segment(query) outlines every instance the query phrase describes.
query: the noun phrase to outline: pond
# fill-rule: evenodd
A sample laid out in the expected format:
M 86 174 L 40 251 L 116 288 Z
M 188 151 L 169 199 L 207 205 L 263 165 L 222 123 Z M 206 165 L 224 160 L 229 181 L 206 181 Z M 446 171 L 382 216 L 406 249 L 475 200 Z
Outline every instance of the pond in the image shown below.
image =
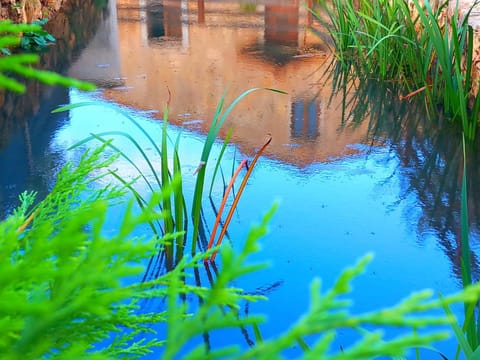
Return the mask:
M 99 91 L 89 94 L 70 89 L 57 89 L 26 96 L 41 98 L 30 114 L 17 110 L 0 119 L 3 131 L 0 147 L 0 165 L 4 171 L 0 180 L 0 211 L 4 215 L 16 207 L 18 194 L 25 189 L 33 189 L 44 195 L 51 186 L 58 170 L 65 162 L 79 157 L 82 152 L 65 150 L 91 133 L 120 129 L 141 138 L 121 112 L 133 117 L 154 137 L 160 139 L 162 111 L 170 96 L 169 135 L 173 139 L 180 135 L 180 156 L 185 187 L 193 191 L 202 146 L 217 104 L 225 91 L 228 104 L 244 91 L 253 87 L 280 89 L 288 94 L 260 90 L 242 99 L 226 121 L 214 150 L 215 158 L 228 131 L 232 127 L 232 135 L 222 165 L 226 178 L 242 159 L 250 159 L 270 135 L 273 140 L 256 165 L 228 230 L 229 240 L 234 248 L 241 248 L 251 223 L 257 223 L 276 200 L 281 204 L 270 225 L 270 233 L 261 240 L 262 250 L 251 260 L 269 263 L 269 268 L 236 284 L 249 292 L 266 294 L 270 300 L 250 305 L 250 313 L 267 314 L 268 322 L 261 327 L 263 337 L 273 337 L 289 327 L 308 307 L 310 282 L 318 276 L 327 289 L 342 269 L 371 251 L 376 255 L 366 273 L 355 281 L 354 312 L 367 311 L 395 304 L 413 291 L 429 288 L 446 295 L 461 288 L 460 237 L 461 142 L 452 129 L 441 130 L 428 122 L 420 109 L 409 103 L 401 102 L 377 84 L 354 84 L 347 93 L 335 86 L 325 31 L 299 0 L 217 1 L 183 1 L 110 0 L 107 7 L 78 21 L 95 21 L 94 30 L 62 63 L 61 70 L 72 76 L 97 83 Z M 472 249 L 478 254 L 478 189 L 471 188 L 469 194 Z M 224 189 L 218 178 L 210 205 L 204 206 L 204 221 L 207 231 L 212 228 Z M 49 112 L 57 105 L 91 100 L 106 105 L 81 108 L 54 115 Z M 474 155 L 468 162 L 470 184 L 475 184 L 480 163 Z M 128 179 L 137 176 L 132 167 L 120 162 L 117 169 Z M 345 330 L 335 341 L 338 348 L 351 342 L 352 334 Z M 449 358 L 456 352 L 450 341 L 437 346 Z M 249 336 L 238 331 L 239 343 L 248 346 Z M 212 346 L 222 345 L 222 337 L 211 337 Z M 478 260 L 474 254 L 474 276 L 478 277 Z M 208 283 L 208 273 L 201 274 L 203 286 Z M 427 350 L 425 358 L 441 358 Z M 298 356 L 300 349 L 292 349 L 288 356 Z M 151 146 L 144 141 L 145 151 L 152 153 Z

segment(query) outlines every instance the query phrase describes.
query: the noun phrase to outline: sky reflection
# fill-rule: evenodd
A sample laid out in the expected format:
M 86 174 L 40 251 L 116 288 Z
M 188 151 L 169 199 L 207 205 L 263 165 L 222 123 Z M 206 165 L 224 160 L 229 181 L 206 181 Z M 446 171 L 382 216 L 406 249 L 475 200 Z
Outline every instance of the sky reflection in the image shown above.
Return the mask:
M 437 245 L 435 233 L 417 234 L 417 223 L 422 213 L 414 194 L 404 195 L 401 190 L 402 173 L 397 171 L 400 165 L 399 158 L 386 147 L 373 147 L 352 144 L 358 153 L 300 167 L 274 159 L 262 157 L 253 172 L 229 229 L 231 245 L 241 247 L 251 224 L 259 221 L 260 217 L 276 201 L 280 201 L 280 207 L 270 224 L 271 232 L 261 241 L 262 251 L 252 257 L 252 261 L 270 262 L 270 269 L 244 279 L 237 285 L 250 292 L 279 283 L 269 294 L 269 302 L 253 304 L 249 310 L 268 314 L 270 325 L 262 328 L 266 336 L 272 336 L 292 322 L 306 309 L 308 298 L 308 287 L 313 277 L 322 277 L 325 288 L 330 285 L 341 269 L 367 253 L 373 252 L 376 257 L 366 273 L 356 281 L 355 310 L 364 311 L 395 303 L 413 290 L 432 288 L 445 293 L 453 292 L 459 286 L 453 274 L 451 261 Z M 149 155 L 154 156 L 152 146 L 142 140 L 142 136 L 118 110 L 133 116 L 154 138 L 160 139 L 161 124 L 130 109 L 106 102 L 97 96 L 84 94 L 71 90 L 70 97 L 71 103 L 94 100 L 109 107 L 99 106 L 81 108 L 70 111 L 70 121 L 57 132 L 51 146 L 55 149 L 64 149 L 94 132 L 118 130 L 127 132 L 136 138 Z M 189 204 L 195 180 L 194 171 L 199 162 L 204 135 L 169 124 L 169 136 L 174 140 L 181 130 L 180 154 L 186 197 Z M 236 164 L 245 157 L 236 145 L 228 145 L 222 168 L 228 179 L 234 157 Z M 128 141 L 117 137 L 113 144 L 126 150 L 138 166 L 147 171 L 137 151 L 129 148 Z M 124 177 L 133 178 L 137 175 L 134 169 L 124 161 L 119 161 L 114 167 Z M 214 210 L 205 202 L 204 211 L 207 228 L 211 228 L 214 221 Z M 212 199 L 217 208 L 221 201 L 222 183 L 217 181 Z M 64 152 L 72 160 L 83 152 Z M 213 160 L 221 147 L 220 141 L 214 148 Z M 147 190 L 139 183 L 140 189 Z M 421 235 L 422 241 L 415 240 Z

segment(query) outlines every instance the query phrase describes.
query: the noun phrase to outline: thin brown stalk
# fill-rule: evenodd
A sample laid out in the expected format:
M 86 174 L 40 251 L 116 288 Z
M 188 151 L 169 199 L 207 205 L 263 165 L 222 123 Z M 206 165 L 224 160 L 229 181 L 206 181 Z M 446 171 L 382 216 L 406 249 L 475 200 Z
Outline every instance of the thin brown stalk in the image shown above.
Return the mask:
M 236 207 L 243 191 L 256 163 L 261 155 L 272 140 L 272 138 L 270 135 L 269 138 L 263 146 L 259 150 L 256 154 L 250 165 L 246 174 L 242 181 L 237 194 L 231 207 L 228 214 L 221 232 L 217 241 L 216 247 L 220 245 L 226 232 Z M 214 261 L 217 253 L 217 251 L 214 251 L 210 259 L 210 263 Z
M 400 95 L 399 98 L 401 101 L 410 99 L 412 97 L 426 90 L 426 86 L 424 86 L 420 88 L 407 94 L 408 95 Z
M 37 211 L 33 212 L 32 213 L 18 229 L 17 232 L 17 234 L 19 234 L 23 232 L 33 220 L 35 216 L 36 212 Z
M 225 193 L 223 197 L 221 205 L 219 209 L 211 235 L 210 240 L 208 246 L 208 250 L 212 247 L 218 226 L 220 222 L 221 218 L 221 216 L 225 207 L 229 194 L 242 168 L 247 165 L 247 161 L 245 158 L 239 165 L 236 170 L 233 176 L 228 185 Z M 207 260 L 207 258 L 205 258 L 205 263 Z

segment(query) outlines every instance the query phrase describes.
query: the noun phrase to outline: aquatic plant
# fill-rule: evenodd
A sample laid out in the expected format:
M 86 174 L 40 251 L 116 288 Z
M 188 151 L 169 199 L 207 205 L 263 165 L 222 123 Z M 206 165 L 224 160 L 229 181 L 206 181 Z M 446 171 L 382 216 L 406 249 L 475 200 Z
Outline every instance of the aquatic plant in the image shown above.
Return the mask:
M 439 102 L 443 107 L 445 112 L 455 120 L 459 120 L 462 126 L 463 133 L 469 143 L 474 140 L 479 119 L 480 99 L 478 92 L 480 88 L 480 79 L 473 79 L 472 75 L 473 61 L 473 48 L 474 40 L 473 29 L 468 23 L 470 14 L 476 2 L 469 11 L 460 17 L 458 2 L 451 17 L 442 27 L 438 21 L 438 14 L 434 13 L 428 1 L 425 1 L 425 7 L 420 7 L 419 2 L 414 2 L 422 24 L 420 35 L 421 42 L 425 44 L 425 57 L 431 60 L 431 65 L 426 75 L 426 81 L 424 85 L 428 100 L 435 104 Z
M 197 176 L 194 193 L 192 209 L 191 213 L 193 221 L 193 231 L 191 249 L 192 255 L 196 252 L 199 230 L 201 225 L 200 220 L 200 215 L 202 203 L 202 198 L 204 189 L 204 185 L 206 170 L 206 166 L 208 162 L 213 144 L 217 137 L 220 130 L 226 119 L 238 103 L 245 97 L 250 94 L 259 90 L 266 90 L 278 93 L 285 94 L 285 92 L 276 89 L 266 88 L 252 88 L 241 93 L 223 112 L 223 109 L 226 93 L 223 94 L 218 104 L 207 135 L 203 148 L 200 160 L 200 164 Z
M 350 0 L 345 1 L 335 0 L 328 2 L 320 0 L 321 7 L 327 13 L 329 22 L 325 21 L 319 13 L 314 11 L 314 15 L 326 26 L 333 42 L 333 52 L 336 58 L 349 69 L 353 67 L 360 77 L 402 81 L 406 79 L 423 81 L 423 78 L 417 79 L 418 67 L 422 68 L 421 59 L 421 44 L 418 44 L 415 28 L 417 21 L 411 17 L 410 11 L 406 1 L 399 1 L 377 0 L 372 1 L 362 0 L 358 1 Z
M 89 83 L 62 76 L 54 72 L 36 69 L 30 66 L 39 62 L 39 57 L 37 54 L 25 53 L 12 53 L 10 50 L 21 45 L 22 40 L 21 33 L 38 33 L 42 31 L 40 24 L 14 24 L 9 20 L 0 22 L 0 90 L 4 89 L 20 93 L 25 91 L 25 85 L 18 80 L 12 77 L 11 74 L 15 74 L 22 77 L 36 79 L 46 84 L 68 86 L 76 87 L 83 90 L 93 90 L 95 86 Z
M 178 154 L 178 150 L 180 143 L 180 132 L 175 142 L 172 150 L 173 168 L 169 167 L 168 143 L 173 143 L 168 134 L 167 129 L 169 110 L 169 99 L 164 109 L 162 133 L 159 143 L 131 116 L 124 112 L 120 113 L 128 120 L 144 135 L 155 154 L 150 156 L 145 152 L 137 139 L 123 131 L 108 131 L 94 134 L 74 144 L 71 148 L 75 148 L 93 140 L 99 141 L 120 154 L 137 172 L 139 177 L 146 183 L 151 192 L 169 186 L 176 178 L 179 183 L 171 193 L 170 197 L 164 197 L 160 209 L 169 214 L 163 218 L 161 223 L 152 221 L 149 226 L 156 235 L 176 233 L 177 237 L 174 242 L 165 246 L 165 252 L 160 256 L 165 256 L 165 265 L 169 271 L 182 259 L 188 236 L 191 241 L 191 254 L 195 255 L 197 251 L 197 241 L 199 232 L 203 225 L 201 221 L 201 213 L 207 164 L 209 160 L 213 145 L 217 139 L 220 130 L 227 117 L 238 103 L 246 96 L 261 89 L 253 88 L 242 93 L 222 112 L 226 94 L 222 96 L 216 110 L 215 115 L 204 143 L 197 170 L 195 172 L 196 178 L 191 211 L 189 217 L 185 199 L 188 195 L 184 193 L 182 185 L 181 160 Z M 135 148 L 148 165 L 149 173 L 155 181 L 149 180 L 149 176 L 141 170 L 125 151 L 116 146 L 114 142 L 106 138 L 113 136 L 126 138 Z M 134 185 L 114 172 L 110 172 L 113 176 L 131 190 L 141 208 L 145 207 L 147 200 L 136 190 Z M 82 102 L 59 107 L 54 112 L 66 111 L 86 106 L 94 106 L 100 104 L 93 102 Z M 226 147 L 228 143 L 229 135 L 227 135 L 215 165 L 215 169 L 210 187 L 210 193 Z M 257 155 L 251 165 L 234 201 L 234 208 L 239 200 L 247 179 L 254 167 L 262 150 Z M 232 210 L 223 226 L 219 242 L 225 234 L 233 212 Z M 160 168 L 153 166 L 157 160 L 160 164 Z M 272 91 L 282 93 L 280 90 L 266 89 Z M 109 105 L 102 104 L 101 105 L 117 109 Z M 191 221 L 191 231 L 187 230 Z
M 217 225 L 220 221 L 223 209 L 228 197 L 229 193 L 229 189 L 231 189 L 240 169 L 245 165 L 248 169 L 246 174 L 243 179 L 238 191 L 234 198 L 233 204 L 231 206 L 228 214 L 224 223 L 216 245 L 219 246 L 222 242 L 222 241 L 232 217 L 243 191 L 256 163 L 266 148 L 270 143 L 272 139 L 270 136 L 269 138 L 265 143 L 258 151 L 255 156 L 250 165 L 248 166 L 246 162 L 240 164 L 227 189 L 223 198 L 221 207 L 219 211 L 216 219 L 214 228 L 212 231 L 210 240 L 208 245 L 208 249 L 212 248 L 214 237 L 215 239 Z M 214 251 L 210 259 L 212 263 L 215 259 L 216 255 L 216 251 Z
M 441 112 L 450 118 L 460 123 L 469 143 L 474 139 L 480 111 L 480 102 L 478 94 L 480 79 L 474 79 L 472 75 L 473 59 L 473 29 L 468 23 L 471 10 L 460 16 L 458 3 L 451 17 L 445 18 L 447 3 L 434 8 L 429 1 L 425 0 L 423 5 L 417 0 L 413 0 L 413 9 L 408 6 L 408 2 L 403 0 L 396 1 L 380 0 L 369 1 L 337 0 L 330 2 L 319 0 L 329 19 L 329 24 L 322 20 L 328 28 L 334 48 L 333 52 L 346 71 L 356 78 L 372 78 L 401 84 L 403 88 L 398 96 L 402 100 L 406 101 L 415 96 L 424 96 L 424 100 L 432 118 L 437 118 Z M 318 19 L 323 19 L 321 14 L 312 10 Z

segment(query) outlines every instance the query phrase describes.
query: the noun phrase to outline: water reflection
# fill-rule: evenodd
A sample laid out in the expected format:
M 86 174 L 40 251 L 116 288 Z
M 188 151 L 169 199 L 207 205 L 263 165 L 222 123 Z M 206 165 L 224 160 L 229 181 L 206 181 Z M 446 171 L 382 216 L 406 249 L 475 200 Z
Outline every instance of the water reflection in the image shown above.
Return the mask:
M 293 139 L 302 139 L 313 140 L 318 137 L 318 122 L 320 114 L 320 104 L 314 99 L 309 100 L 301 99 L 294 99 L 291 108 L 292 108 L 291 121 L 291 135 Z
M 265 26 L 264 35 L 265 43 L 272 43 L 277 44 L 298 46 L 299 28 L 299 0 L 292 0 L 289 5 L 265 5 Z
M 165 37 L 182 39 L 182 1 L 171 1 L 147 0 L 146 13 L 146 18 L 148 38 L 151 39 Z
M 344 94 L 344 103 L 351 105 L 351 110 L 342 120 L 343 127 L 356 126 L 363 122 L 368 123 L 368 136 L 374 144 L 382 143 L 390 149 L 390 153 L 399 160 L 398 166 L 389 178 L 401 178 L 399 197 L 391 206 L 395 207 L 407 202 L 404 215 L 408 220 L 416 216 L 409 211 L 416 206 L 421 206 L 420 216 L 414 225 L 417 235 L 417 243 L 422 247 L 433 237 L 452 263 L 452 272 L 461 281 L 461 231 L 460 200 L 462 183 L 463 161 L 461 130 L 456 124 L 449 124 L 440 119 L 436 121 L 428 118 L 421 103 L 400 101 L 396 95 L 400 91 L 391 84 L 368 81 L 351 82 L 340 76 L 336 80 L 334 91 Z M 480 208 L 476 205 L 480 195 L 480 191 L 476 185 L 480 179 L 480 160 L 477 141 L 467 152 L 467 173 L 470 237 L 471 247 L 478 251 L 472 255 L 473 275 L 477 281 L 480 277 L 480 263 L 478 258 L 480 225 Z M 414 196 L 413 203 L 410 195 Z
M 224 137 L 229 127 L 233 127 L 233 139 L 244 153 L 251 154 L 262 144 L 266 135 L 271 134 L 274 140 L 267 151 L 269 155 L 304 167 L 316 161 L 323 161 L 354 152 L 347 144 L 360 141 L 364 135 L 350 131 L 338 132 L 338 123 L 332 120 L 320 123 L 320 104 L 327 102 L 330 94 L 327 86 L 319 91 L 319 85 L 324 82 L 323 73 L 328 62 L 325 58 L 326 43 L 309 31 L 313 28 L 322 31 L 318 23 L 312 20 L 301 1 L 257 1 L 253 4 L 230 1 L 148 1 L 118 0 L 119 59 L 124 86 L 107 90 L 104 97 L 143 110 L 161 110 L 170 90 L 172 96 L 170 122 L 206 132 L 213 117 L 217 103 L 225 90 L 228 89 L 226 103 L 250 87 L 269 87 L 288 91 L 288 96 L 263 92 L 247 97 L 240 103 L 227 121 L 220 135 Z M 299 136 L 300 117 L 298 104 L 304 102 L 307 109 L 305 135 Z M 323 110 L 321 115 L 326 119 L 338 119 L 341 108 L 339 103 Z M 165 30 L 153 38 L 150 24 L 154 22 Z M 175 36 L 169 34 L 168 27 L 176 29 Z M 321 126 L 323 131 L 314 130 Z M 318 116 L 314 119 L 314 110 Z
M 25 190 L 36 190 L 40 197 L 44 196 L 52 184 L 57 170 L 64 163 L 63 152 L 50 149 L 51 139 L 54 132 L 68 120 L 64 115 L 53 115 L 49 112 L 59 104 L 69 102 L 68 89 L 60 87 L 52 87 L 33 81 L 26 81 L 26 94 L 19 95 L 9 92 L 0 92 L 0 168 L 3 169 L 0 178 L 0 218 L 2 218 L 18 204 L 18 195 Z M 108 9 L 97 6 L 97 1 L 91 0 L 72 0 L 62 13 L 51 19 L 47 24 L 47 30 L 56 37 L 56 44 L 46 52 L 41 54 L 40 67 L 46 69 L 65 73 L 66 69 L 77 59 L 82 51 L 98 30 L 99 26 L 108 16 Z
M 411 192 L 405 194 L 406 198 L 397 202 L 405 180 L 400 159 L 396 156 L 388 157 L 393 152 L 384 146 L 367 147 L 356 144 L 357 155 L 346 156 L 335 161 L 313 164 L 301 169 L 293 165 L 263 157 L 257 164 L 229 229 L 231 246 L 239 250 L 243 247 L 249 224 L 258 222 L 259 213 L 269 208 L 274 198 L 281 196 L 282 204 L 270 225 L 271 233 L 261 241 L 263 251 L 252 258 L 253 262 L 271 260 L 271 269 L 240 280 L 235 285 L 250 293 L 268 288 L 270 284 L 279 284 L 269 295 L 269 303 L 251 304 L 250 312 L 268 314 L 270 322 L 261 328 L 265 337 L 277 336 L 279 331 L 290 325 L 307 307 L 308 284 L 313 276 L 321 276 L 327 287 L 342 267 L 369 251 L 375 251 L 377 257 L 365 276 L 356 281 L 355 310 L 363 311 L 393 303 L 412 290 L 430 287 L 448 293 L 458 286 L 451 277 L 450 261 L 435 244 L 437 239 L 433 235 L 426 244 L 415 244 L 416 229 L 411 226 L 411 222 L 418 222 L 422 214 L 422 206 L 416 203 L 416 195 Z M 70 112 L 70 121 L 55 136 L 51 145 L 65 148 L 92 132 L 123 130 L 140 141 L 143 137 L 139 130 L 123 119 L 122 115 L 111 109 L 119 107 L 114 105 L 109 107 L 92 107 L 75 109 Z M 172 138 L 181 137 L 179 149 L 187 204 L 195 182 L 194 172 L 198 164 L 204 138 L 196 133 L 170 125 L 167 130 Z M 238 344 L 248 344 L 249 334 L 236 330 L 225 336 L 211 333 L 206 340 L 215 348 L 239 337 Z M 243 156 L 234 143 L 227 147 L 222 167 L 225 175 Z M 129 114 L 139 121 L 149 134 L 159 134 L 162 124 L 131 110 Z M 215 219 L 216 208 L 205 203 L 202 215 L 205 234 L 207 240 Z M 120 160 L 114 167 L 122 178 L 133 179 L 137 174 L 128 162 Z M 153 278 L 166 270 L 160 258 L 153 258 L 146 277 Z M 70 96 L 72 102 L 92 101 L 105 102 L 98 96 L 71 91 Z M 129 156 L 148 176 L 148 166 L 134 147 L 129 145 Z M 217 179 L 211 201 L 218 206 L 222 198 L 224 188 L 221 179 Z M 200 268 L 197 280 L 204 286 L 214 274 Z M 113 144 L 124 149 L 129 143 L 119 136 Z M 338 340 L 338 344 L 349 344 L 353 339 L 342 334 Z M 116 217 L 110 216 L 107 228 L 117 229 Z M 217 157 L 222 143 L 215 143 L 213 157 Z M 212 174 L 216 162 L 209 162 L 207 174 Z M 153 159 L 154 151 L 146 143 L 144 148 Z M 294 348 L 288 358 L 299 356 Z M 291 307 L 292 293 L 297 304 Z M 66 156 L 79 156 L 69 151 Z M 139 191 L 149 191 L 140 185 Z
M 431 287 L 446 293 L 458 288 L 459 268 L 459 201 L 461 162 L 458 137 L 425 120 L 415 104 L 397 101 L 394 89 L 370 82 L 352 82 L 346 77 L 324 78 L 329 62 L 322 55 L 323 42 L 304 29 L 318 26 L 298 2 L 257 1 L 254 5 L 211 1 L 156 1 L 118 0 L 118 13 L 112 10 L 102 23 L 104 36 L 98 35 L 72 66 L 69 74 L 88 79 L 101 77 L 105 91 L 100 95 L 61 92 L 39 113 L 45 120 L 33 118 L 13 136 L 7 136 L 8 145 L 1 150 L 0 161 L 12 180 L 7 182 L 2 176 L 2 195 L 15 196 L 9 187 L 47 189 L 52 180 L 55 168 L 76 154 L 64 151 L 69 145 L 92 132 L 118 129 L 129 132 L 119 116 L 96 109 L 83 112 L 77 109 L 56 119 L 48 114 L 55 102 L 112 100 L 136 109 L 132 114 L 141 117 L 139 110 L 161 110 L 170 90 L 172 94 L 171 123 L 185 127 L 169 127 L 173 138 L 182 130 L 181 160 L 186 189 L 193 188 L 203 137 L 221 94 L 229 87 L 227 102 L 247 88 L 255 86 L 279 88 L 288 91 L 288 96 L 260 91 L 241 102 L 226 125 L 234 128 L 232 143 L 227 149 L 224 173 L 228 173 L 239 157 L 249 157 L 270 132 L 273 142 L 256 167 L 229 231 L 232 244 L 240 247 L 248 229 L 279 195 L 283 202 L 271 225 L 271 235 L 262 240 L 263 252 L 258 255 L 257 260 L 272 259 L 272 269 L 238 285 L 251 293 L 270 284 L 281 284 L 270 295 L 270 302 L 252 305 L 255 312 L 268 313 L 272 322 L 263 329 L 266 336 L 275 336 L 290 324 L 307 306 L 307 287 L 312 277 L 320 275 L 328 286 L 341 269 L 368 251 L 375 251 L 377 256 L 368 273 L 356 283 L 360 293 L 354 293 L 357 310 L 367 310 L 393 303 L 412 290 Z M 480 173 L 479 160 L 472 154 L 469 163 L 470 218 L 474 249 L 478 250 L 479 189 L 473 187 Z M 222 196 L 215 192 L 211 207 L 204 206 L 205 229 L 202 237 L 206 239 Z M 152 136 L 158 136 L 161 128 L 150 118 L 139 119 Z M 153 259 L 146 277 L 154 277 L 164 270 L 159 259 Z M 33 184 L 24 179 L 32 178 L 32 165 L 47 181 Z M 125 179 L 135 177 L 130 168 L 118 165 Z M 296 295 L 296 309 L 291 306 L 292 294 Z M 201 284 L 208 284 L 208 271 L 202 280 Z M 298 25 L 293 30 L 289 21 Z

